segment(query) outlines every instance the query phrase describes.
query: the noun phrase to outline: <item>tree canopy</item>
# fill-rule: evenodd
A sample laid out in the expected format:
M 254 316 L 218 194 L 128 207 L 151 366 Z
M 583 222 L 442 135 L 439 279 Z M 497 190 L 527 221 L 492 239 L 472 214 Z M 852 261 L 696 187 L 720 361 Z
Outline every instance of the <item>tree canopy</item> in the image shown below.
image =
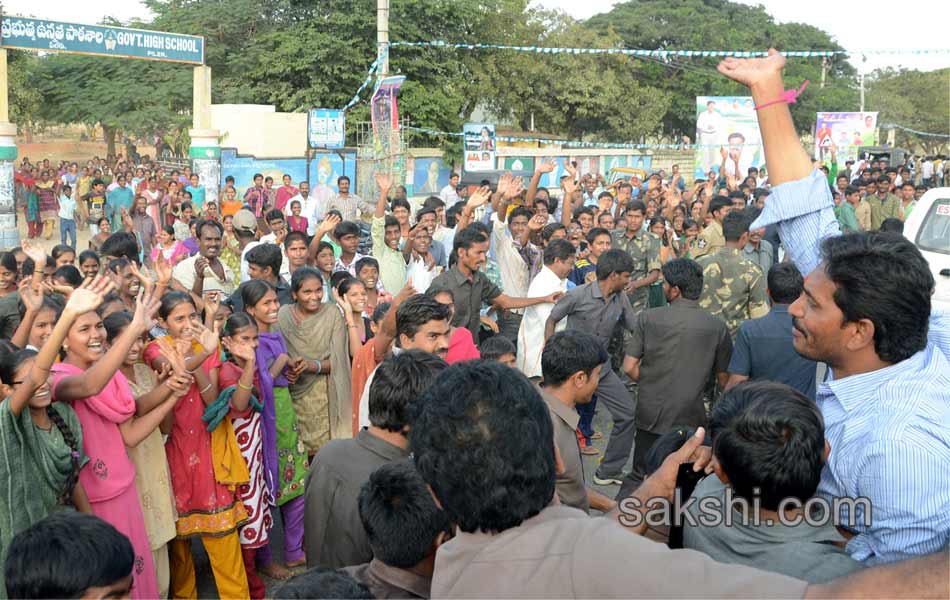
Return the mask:
M 398 47 L 391 51 L 389 72 L 407 76 L 400 98 L 400 114 L 417 126 L 457 132 L 477 108 L 527 131 L 532 122 L 538 131 L 594 141 L 678 140 L 681 135 L 693 136 L 696 95 L 735 95 L 743 90 L 716 72 L 716 58 L 640 58 L 616 55 L 533 54 L 498 50 Z M 213 102 L 274 104 L 279 111 L 303 111 L 313 107 L 343 107 L 363 81 L 376 52 L 376 14 L 373 0 L 144 0 L 155 18 L 129 26 L 201 35 L 206 37 L 206 62 L 212 69 Z M 390 39 L 548 46 L 665 49 L 841 49 L 825 32 L 805 24 L 778 24 L 761 7 L 720 0 L 635 0 L 618 4 L 611 11 L 582 22 L 531 6 L 529 0 L 400 0 L 391 4 Z M 191 105 L 191 69 L 173 64 L 66 55 L 11 59 L 10 72 L 15 118 L 25 123 L 66 122 L 101 123 L 108 132 L 166 132 L 187 127 Z M 842 55 L 826 60 L 826 85 L 821 89 L 822 59 L 789 59 L 786 75 L 790 86 L 811 79 L 812 85 L 791 109 L 801 133 L 812 131 L 816 111 L 858 110 L 856 72 Z M 881 120 L 920 125 L 919 129 L 936 130 L 947 124 L 946 114 L 932 109 L 929 121 L 916 108 L 947 85 L 908 94 L 895 75 L 882 75 L 874 80 L 868 108 L 882 110 Z M 454 147 L 458 139 L 424 136 L 418 143 Z M 365 101 L 352 109 L 349 121 L 369 118 Z M 934 75 L 902 73 L 903 82 L 919 76 L 923 87 Z

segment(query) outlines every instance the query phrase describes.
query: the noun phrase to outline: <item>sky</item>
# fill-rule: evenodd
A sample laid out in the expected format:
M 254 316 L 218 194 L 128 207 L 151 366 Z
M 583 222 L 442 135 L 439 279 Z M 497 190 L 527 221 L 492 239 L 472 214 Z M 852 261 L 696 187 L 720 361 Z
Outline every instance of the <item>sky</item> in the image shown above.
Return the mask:
M 895 15 L 885 15 L 879 10 L 867 10 L 875 4 L 819 0 L 737 0 L 750 5 L 761 4 L 778 22 L 802 22 L 818 27 L 830 33 L 839 44 L 848 50 L 877 49 L 933 49 L 950 48 L 945 34 L 946 22 L 933 0 L 902 0 Z M 123 22 L 136 17 L 147 19 L 150 13 L 138 0 L 99 0 L 89 3 L 71 0 L 3 0 L 3 13 L 82 23 L 95 23 L 107 14 Z M 930 55 L 867 55 L 867 62 L 862 64 L 860 56 L 850 58 L 859 71 L 869 72 L 876 68 L 890 66 L 931 70 L 950 66 L 950 53 Z M 559 9 L 578 19 L 585 19 L 595 14 L 609 11 L 617 0 L 534 0 L 535 4 L 546 8 Z M 888 23 L 894 23 L 894 30 L 887 31 Z M 807 48 L 789 48 L 785 50 L 807 50 Z M 891 12 L 896 7 L 886 7 Z M 733 50 L 725 48 L 714 48 L 720 50 Z M 692 50 L 703 48 L 682 48 Z

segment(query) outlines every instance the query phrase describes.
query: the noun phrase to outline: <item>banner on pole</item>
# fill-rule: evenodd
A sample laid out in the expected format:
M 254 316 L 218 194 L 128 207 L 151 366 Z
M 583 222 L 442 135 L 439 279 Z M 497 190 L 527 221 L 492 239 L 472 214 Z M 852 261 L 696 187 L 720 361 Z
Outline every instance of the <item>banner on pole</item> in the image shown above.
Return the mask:
M 815 157 L 823 161 L 830 158 L 830 151 L 832 146 L 836 147 L 837 161 L 842 168 L 846 160 L 856 160 L 860 146 L 877 146 L 877 112 L 818 112 L 816 116 L 815 141 Z
M 694 178 L 699 179 L 707 179 L 709 171 L 714 171 L 718 177 L 723 160 L 722 153 L 726 152 L 726 167 L 728 173 L 735 173 L 737 162 L 739 175 L 744 178 L 751 167 L 761 167 L 764 162 L 759 128 L 752 97 L 715 97 L 701 96 L 696 98 L 696 144 L 694 158 Z
M 469 172 L 487 171 L 495 169 L 496 147 L 495 125 L 487 123 L 467 123 L 463 125 L 464 155 L 464 171 Z
M 345 112 L 338 109 L 310 109 L 308 116 L 308 140 L 311 148 L 318 148 L 337 149 L 345 146 Z

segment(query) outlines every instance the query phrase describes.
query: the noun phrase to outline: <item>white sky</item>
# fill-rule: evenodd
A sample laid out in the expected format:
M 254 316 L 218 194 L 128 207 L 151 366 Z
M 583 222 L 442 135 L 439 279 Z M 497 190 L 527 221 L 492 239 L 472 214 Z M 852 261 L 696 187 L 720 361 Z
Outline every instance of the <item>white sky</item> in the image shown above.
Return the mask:
M 875 49 L 938 49 L 950 47 L 945 34 L 946 15 L 933 0 L 903 0 L 898 7 L 881 5 L 881 10 L 874 10 L 875 4 L 820 0 L 738 0 L 749 5 L 761 4 L 780 22 L 803 22 L 820 28 L 830 33 L 840 45 L 850 50 Z M 94 23 L 107 15 L 125 21 L 135 17 L 148 18 L 148 12 L 142 3 L 136 0 L 97 0 L 91 3 L 68 0 L 3 0 L 3 13 L 79 23 Z M 877 67 L 896 66 L 929 70 L 950 66 L 950 53 L 931 55 L 868 55 L 865 69 L 869 71 Z M 562 10 L 581 20 L 610 10 L 617 0 L 534 0 L 538 5 Z M 860 56 L 851 59 L 860 70 Z M 788 50 L 804 50 L 808 48 L 788 48 Z

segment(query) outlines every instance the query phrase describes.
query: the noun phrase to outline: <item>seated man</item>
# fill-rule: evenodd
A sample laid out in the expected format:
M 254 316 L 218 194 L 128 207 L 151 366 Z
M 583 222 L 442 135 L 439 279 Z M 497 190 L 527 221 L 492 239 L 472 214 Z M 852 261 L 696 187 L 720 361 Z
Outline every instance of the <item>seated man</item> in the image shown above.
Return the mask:
M 355 438 L 333 440 L 319 450 L 315 456 L 306 480 L 305 543 L 308 567 L 323 566 L 337 568 L 365 563 L 372 559 L 373 553 L 359 515 L 357 498 L 363 485 L 380 465 L 408 457 L 409 403 L 420 396 L 447 364 L 435 355 L 420 351 L 408 350 L 385 360 L 377 369 L 369 389 L 369 427 L 360 431 Z
M 4 567 L 7 598 L 128 598 L 132 587 L 135 556 L 130 540 L 110 524 L 95 516 L 71 511 L 55 512 L 15 536 L 8 549 Z
M 558 470 L 556 487 L 558 497 L 561 503 L 589 513 L 591 507 L 604 513 L 610 510 L 617 504 L 605 495 L 586 487 L 579 441 L 575 433 L 578 427 L 580 417 L 576 409 L 577 405 L 590 403 L 599 382 L 601 365 L 607 362 L 608 355 L 604 344 L 592 335 L 574 330 L 557 332 L 544 344 L 541 360 L 544 383 L 542 389 L 542 395 L 548 406 L 554 430 L 554 440 L 562 462 L 562 468 Z
M 825 582 L 862 568 L 860 563 L 852 559 L 842 547 L 845 541 L 826 514 L 811 514 L 811 519 L 825 519 L 812 524 L 806 520 L 803 505 L 814 496 L 829 449 L 824 437 L 824 423 L 814 402 L 786 385 L 772 382 L 746 382 L 738 385 L 725 394 L 712 410 L 709 432 L 712 439 L 714 475 L 700 481 L 693 493 L 694 502 L 687 510 L 697 521 L 684 520 L 683 546 L 704 552 L 720 562 L 742 564 L 787 575 L 815 583 Z M 739 512 L 733 498 L 747 502 Z M 708 511 L 703 509 L 703 498 L 710 498 Z M 731 523 L 721 520 L 731 510 Z M 703 519 L 718 519 L 714 524 L 705 524 Z M 754 514 L 756 498 L 760 503 L 760 509 Z
M 431 494 L 410 460 L 386 463 L 377 469 L 363 486 L 359 496 L 359 511 L 374 558 L 368 563 L 342 569 L 357 581 L 366 585 L 375 598 L 429 598 L 436 550 L 451 534 L 450 524 L 444 512 L 434 502 Z

